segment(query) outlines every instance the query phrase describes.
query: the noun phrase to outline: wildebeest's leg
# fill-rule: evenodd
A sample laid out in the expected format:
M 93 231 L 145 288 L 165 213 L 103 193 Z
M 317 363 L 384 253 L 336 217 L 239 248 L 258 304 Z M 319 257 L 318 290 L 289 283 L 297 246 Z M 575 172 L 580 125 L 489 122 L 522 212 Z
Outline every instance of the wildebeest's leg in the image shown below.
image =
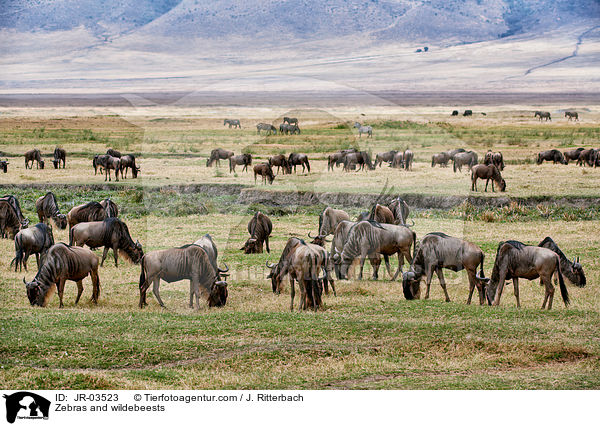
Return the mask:
M 92 303 L 97 304 L 99 299 L 100 293 L 100 282 L 97 267 L 96 269 L 92 269 L 90 272 L 90 276 L 92 281 Z M 82 290 L 83 292 L 83 287 Z
M 194 291 L 196 302 L 196 310 L 199 310 L 200 306 L 200 286 L 198 282 L 192 283 L 191 279 L 190 281 L 190 285 L 194 287 Z
M 372 266 L 373 270 L 373 274 L 372 279 L 377 281 L 378 277 L 378 271 L 381 263 L 381 259 L 378 254 L 373 254 L 371 258 L 370 257 L 370 262 Z
M 362 255 L 361 253 L 360 261 L 360 265 L 359 280 L 362 280 L 363 276 L 363 270 L 366 257 L 366 255 Z
M 501 271 L 499 275 L 498 286 L 496 290 L 496 292 L 492 306 L 499 306 L 500 300 L 505 283 L 506 279 L 506 272 L 502 271 Z
M 60 304 L 59 303 L 59 308 L 63 308 L 64 306 L 63 301 L 63 297 L 65 282 L 66 280 L 63 278 L 59 278 L 57 285 L 58 292 Z
M 113 252 L 115 263 L 115 267 L 118 268 L 118 248 L 117 244 L 116 244 L 112 246 Z
M 165 308 L 165 306 L 161 298 L 160 299 L 159 288 L 160 279 L 161 278 L 157 277 L 154 279 L 153 286 L 153 292 L 157 300 L 162 308 Z
M 430 290 L 430 286 L 434 270 L 434 266 L 432 265 L 427 268 L 426 275 L 426 293 L 424 299 L 429 299 Z
M 441 286 L 444 292 L 445 296 L 445 301 L 450 303 L 450 299 L 447 290 L 442 268 L 438 266 L 436 272 Z
M 76 282 L 77 286 L 77 295 L 75 303 L 77 305 L 83 292 L 83 289 L 82 280 L 80 280 Z
M 485 190 L 483 191 L 487 192 L 487 189 L 490 179 L 486 179 L 486 183 Z
M 519 288 L 518 279 L 519 278 L 515 277 L 513 279 L 513 287 L 515 298 L 516 298 L 517 308 L 521 308 L 520 307 Z
M 393 275 L 392 276 L 391 266 L 389 260 L 389 256 L 387 255 L 383 255 L 383 256 L 385 263 L 388 274 L 391 278 Z
M 109 249 L 109 247 L 105 245 L 102 258 L 100 266 L 103 266 L 103 264 L 107 256 Z M 83 244 L 82 245 L 83 247 Z
M 475 277 L 473 271 L 467 269 L 467 273 L 469 282 L 469 292 L 467 301 L 467 305 L 471 305 L 472 296 L 474 291 L 475 285 Z M 481 297 L 480 298 L 480 304 L 482 304 L 482 302 Z M 481 292 L 480 290 L 479 292 L 480 296 L 481 296 Z
M 293 311 L 293 302 L 295 295 L 295 289 L 294 280 L 290 275 L 289 279 L 290 285 L 290 292 L 291 298 L 290 307 L 290 311 Z
M 192 309 L 193 307 L 194 285 L 193 287 L 193 284 L 191 279 L 190 282 L 189 299 L 189 308 Z
M 269 242 L 269 238 L 267 235 L 265 238 L 266 249 L 268 253 L 270 253 Z

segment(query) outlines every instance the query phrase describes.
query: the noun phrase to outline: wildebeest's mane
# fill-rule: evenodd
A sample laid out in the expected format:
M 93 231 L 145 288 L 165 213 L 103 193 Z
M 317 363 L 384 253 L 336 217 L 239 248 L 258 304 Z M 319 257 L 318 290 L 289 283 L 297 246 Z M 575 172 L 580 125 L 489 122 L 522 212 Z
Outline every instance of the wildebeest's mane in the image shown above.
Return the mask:
M 553 240 L 552 238 L 548 236 L 537 246 L 542 247 L 551 250 L 556 253 L 559 257 L 561 268 L 561 273 L 570 281 L 574 284 L 579 287 L 584 287 L 586 284 L 586 278 L 582 268 L 578 277 L 573 271 L 573 262 L 570 261 L 558 246 Z
M 20 204 L 18 200 L 15 196 L 8 194 L 0 198 L 4 198 L 8 199 L 6 200 L 13 208 L 17 212 L 17 216 L 21 211 Z
M 70 253 L 74 253 L 73 248 L 64 243 L 60 242 L 51 247 L 48 251 L 48 256 L 40 269 L 35 276 L 34 281 L 47 287 L 55 284 L 59 274 L 62 271 L 73 271 L 77 266 L 74 256 L 57 256 L 50 252 L 57 251 L 57 247 L 61 247 L 67 249 Z
M 440 232 L 432 232 L 427 234 L 428 235 L 435 235 L 442 238 L 450 238 L 447 234 Z
M 44 197 L 42 204 L 43 211 L 50 217 L 54 217 L 60 213 L 55 195 L 51 192 L 48 192 Z
M 566 259 L 568 260 L 564 254 L 553 240 L 551 237 L 548 236 L 537 246 L 547 248 L 553 251 L 558 254 L 561 259 Z
M 21 225 L 21 220 L 20 222 L 18 214 L 17 212 L 10 202 L 5 200 L 0 200 L 0 207 L 4 205 L 7 212 L 8 212 L 8 216 L 6 218 L 6 224 L 10 227 L 17 227 Z

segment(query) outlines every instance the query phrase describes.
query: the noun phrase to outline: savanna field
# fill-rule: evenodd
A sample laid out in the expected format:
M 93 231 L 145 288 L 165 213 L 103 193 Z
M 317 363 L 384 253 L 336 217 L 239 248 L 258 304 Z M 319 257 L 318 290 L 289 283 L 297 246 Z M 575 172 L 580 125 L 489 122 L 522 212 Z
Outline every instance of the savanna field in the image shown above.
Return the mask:
M 30 307 L 22 280 L 32 281 L 36 270 L 35 257 L 29 259 L 27 272 L 10 269 L 15 244 L 10 239 L 0 239 L 0 382 L 4 388 L 67 389 L 584 389 L 600 388 L 600 244 L 597 238 L 600 221 L 599 168 L 534 163 L 537 152 L 548 149 L 598 148 L 600 137 L 600 111 L 593 109 L 580 113 L 580 123 L 568 122 L 556 105 L 487 108 L 485 117 L 474 107 L 474 117 L 450 117 L 451 108 L 420 107 L 417 113 L 380 107 L 290 111 L 265 108 L 163 109 L 113 113 L 76 109 L 8 109 L 0 118 L 0 159 L 9 158 L 8 174 L 0 173 L 0 193 L 18 196 L 24 215 L 36 224 L 35 199 L 51 190 L 56 196 L 62 214 L 81 203 L 109 198 L 116 202 L 134 240 L 139 239 L 145 252 L 187 244 L 210 232 L 219 249 L 219 264 L 229 265 L 229 297 L 224 308 L 188 309 L 189 281 L 160 284 L 164 310 L 148 292 L 148 307 L 138 309 L 140 267 L 120 259 L 116 269 L 111 252 L 100 271 L 101 293 L 98 305 L 90 303 L 91 281 L 85 278 L 82 300 L 75 306 L 76 284 L 68 280 L 62 310 L 55 293 L 47 308 Z M 400 280 L 391 283 L 386 273 L 374 282 L 367 261 L 364 280 L 335 281 L 337 295 L 323 295 L 323 310 L 302 312 L 289 310 L 289 284 L 281 295 L 273 294 L 265 262 L 277 262 L 288 238 L 318 232 L 318 215 L 326 205 L 344 209 L 354 218 L 380 194 L 406 198 L 418 239 L 435 230 L 469 240 L 485 251 L 485 276 L 490 276 L 498 242 L 512 239 L 535 245 L 550 235 L 570 259 L 579 255 L 588 281 L 584 289 L 567 284 L 572 304 L 566 309 L 557 288 L 552 311 L 539 310 L 545 293 L 538 281 L 520 280 L 521 308 L 517 310 L 512 285 L 506 285 L 500 307 L 466 305 L 468 290 L 467 274 L 444 270 L 451 302 L 446 304 L 436 276 L 432 281 L 430 300 L 405 301 Z M 478 152 L 480 163 L 488 148 L 504 153 L 506 192 L 483 192 L 484 183 L 478 182 L 479 192 L 471 192 L 470 172 L 430 166 L 432 154 L 460 147 Z M 230 171 L 226 160 L 216 167 L 205 167 L 208 154 L 216 147 L 253 155 L 255 165 L 278 153 L 307 153 L 312 171 L 276 177 L 272 185 L 255 184 L 252 172 Z M 412 172 L 384 167 L 360 172 L 327 171 L 327 154 L 350 147 L 375 153 L 409 148 L 416 154 Z M 124 153 L 134 153 L 141 171 L 139 178 L 108 182 L 92 169 L 92 157 L 112 147 Z M 258 209 L 272 219 L 271 253 L 245 255 L 240 249 L 248 237 L 246 224 Z M 298 117 L 302 134 L 290 136 L 257 135 L 255 125 L 260 122 L 279 124 L 283 115 Z M 25 170 L 23 152 L 38 147 L 46 160 L 45 170 Z M 67 150 L 67 167 L 56 171 L 50 162 L 55 145 Z M 373 126 L 373 138 L 359 137 L 352 124 L 356 121 Z M 552 110 L 553 122 L 539 122 L 532 117 L 536 109 Z M 223 127 L 223 118 L 240 118 L 242 130 Z M 68 231 L 54 228 L 55 241 L 68 242 Z

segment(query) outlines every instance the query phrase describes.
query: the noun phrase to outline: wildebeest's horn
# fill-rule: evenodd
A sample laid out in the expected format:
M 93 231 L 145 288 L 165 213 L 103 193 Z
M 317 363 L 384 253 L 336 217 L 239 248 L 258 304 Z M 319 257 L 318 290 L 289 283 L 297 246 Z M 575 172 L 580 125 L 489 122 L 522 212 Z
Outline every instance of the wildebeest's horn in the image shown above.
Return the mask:
M 223 269 L 217 268 L 220 273 L 222 274 L 229 271 L 229 268 L 227 264 L 225 263 L 224 262 L 226 269 Z
M 27 287 L 27 283 L 24 276 L 23 278 L 23 282 Z
M 577 263 L 580 263 L 580 258 L 581 257 L 577 256 Z
M 308 236 L 309 238 L 313 238 L 313 239 L 317 237 L 313 237 L 311 234 L 311 231 L 308 232 Z
M 414 226 L 415 224 L 414 220 L 411 219 L 412 223 L 411 225 L 406 224 L 405 226 L 409 227 L 409 228 Z
M 266 267 L 270 268 L 271 269 L 272 269 L 277 265 L 273 263 L 269 264 L 268 260 L 267 259 L 266 263 Z
M 218 286 L 227 287 L 228 283 L 225 281 L 218 281 L 214 283 L 216 284 L 214 285 Z

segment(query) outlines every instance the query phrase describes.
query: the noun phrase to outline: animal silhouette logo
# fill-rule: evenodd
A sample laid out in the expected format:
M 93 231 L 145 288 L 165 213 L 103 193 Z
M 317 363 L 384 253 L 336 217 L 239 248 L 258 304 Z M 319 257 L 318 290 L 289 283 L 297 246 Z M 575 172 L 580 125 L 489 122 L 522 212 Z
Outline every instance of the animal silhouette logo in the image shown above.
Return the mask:
M 14 423 L 17 418 L 32 419 L 48 419 L 51 402 L 45 398 L 34 393 L 22 391 L 24 392 L 17 392 L 10 395 L 4 395 L 6 406 L 6 416 L 8 423 Z

